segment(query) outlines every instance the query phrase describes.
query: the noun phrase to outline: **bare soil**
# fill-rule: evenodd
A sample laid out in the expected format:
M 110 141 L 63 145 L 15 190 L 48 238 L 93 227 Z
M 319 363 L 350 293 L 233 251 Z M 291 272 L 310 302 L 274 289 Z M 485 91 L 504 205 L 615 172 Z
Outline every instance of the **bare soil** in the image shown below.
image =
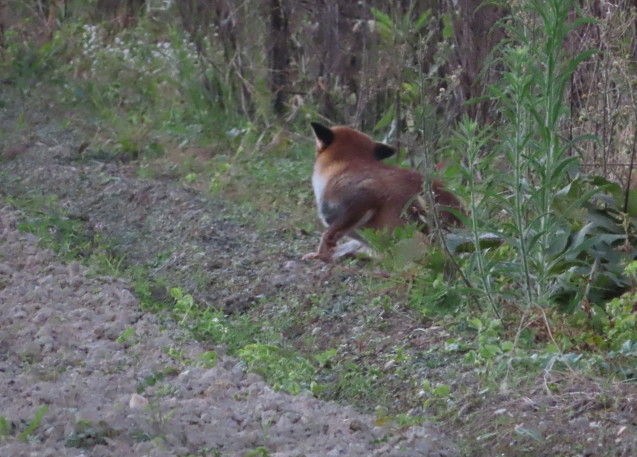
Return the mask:
M 2 390 L 0 410 L 13 432 L 0 445 L 0 456 L 103 456 L 244 455 L 261 447 L 274 456 L 445 456 L 453 454 L 437 433 L 423 426 L 400 430 L 375 425 L 374 418 L 332 402 L 323 402 L 306 395 L 293 396 L 274 391 L 256 375 L 247 373 L 237 359 L 223 355 L 223 348 L 206 347 L 192 340 L 170 321 L 162 321 L 158 315 L 143 313 L 125 280 L 109 277 L 89 277 L 86 268 L 75 262 L 65 265 L 56 260 L 52 253 L 38 247 L 36 237 L 16 231 L 16 215 L 5 208 L 0 208 L 0 304 L 0 383 Z M 199 356 L 213 349 L 222 356 L 213 365 L 204 363 Z M 39 425 L 25 433 L 42 407 L 46 408 Z

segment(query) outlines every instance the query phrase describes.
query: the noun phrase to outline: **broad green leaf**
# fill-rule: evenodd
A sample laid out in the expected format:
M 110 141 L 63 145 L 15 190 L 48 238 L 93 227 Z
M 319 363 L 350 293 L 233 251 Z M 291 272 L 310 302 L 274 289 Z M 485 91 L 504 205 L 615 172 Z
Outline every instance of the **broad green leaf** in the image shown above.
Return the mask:
M 481 320 L 477 317 L 476 317 L 469 319 L 468 323 L 470 327 L 471 327 L 479 331 L 483 329 L 483 324 Z
M 514 347 L 514 343 L 510 341 L 505 341 L 501 343 L 502 350 L 506 352 L 510 352 Z
M 550 234 L 550 243 L 547 250 L 547 254 L 551 256 L 556 256 L 563 252 L 566 247 L 567 246 L 570 234 L 570 227 L 565 220 L 561 220 L 561 222 L 553 225 L 552 230 L 549 230 Z
M 554 194 L 554 196 L 559 197 L 565 197 L 570 192 L 573 182 L 572 180 L 571 182 L 570 182 L 562 188 L 557 190 Z
M 385 13 L 375 8 L 371 8 L 371 12 L 376 20 L 380 23 L 384 25 L 388 28 L 393 28 L 393 23 L 390 17 Z
M 582 206 L 586 202 L 591 199 L 591 197 L 598 193 L 600 189 L 591 189 L 576 199 L 568 205 L 564 212 L 565 214 L 569 214 L 573 210 Z
M 420 31 L 427 23 L 429 19 L 431 14 L 431 10 L 429 9 L 427 10 L 426 10 L 419 16 L 414 25 L 416 31 Z
M 494 344 L 484 344 L 479 347 L 479 353 L 483 356 L 489 358 L 491 358 L 498 354 L 502 352 L 499 346 L 498 346 Z
M 628 194 L 628 204 L 626 210 L 627 214 L 631 217 L 637 217 L 637 189 L 629 189 Z M 624 202 L 622 200 L 621 208 L 623 212 L 624 209 Z
M 615 234 L 619 233 L 623 233 L 623 229 L 620 225 L 621 221 L 614 219 L 606 210 L 598 209 L 592 209 L 587 212 L 584 217 L 586 221 L 588 221 L 593 225 L 590 229 L 594 228 L 599 231 L 602 230 L 607 233 L 611 233 Z
M 566 151 L 567 150 L 572 147 L 574 147 L 579 143 L 583 141 L 593 141 L 597 143 L 598 145 L 601 144 L 598 136 L 593 134 L 584 134 L 576 137 L 569 141 L 565 142 L 563 147 Z

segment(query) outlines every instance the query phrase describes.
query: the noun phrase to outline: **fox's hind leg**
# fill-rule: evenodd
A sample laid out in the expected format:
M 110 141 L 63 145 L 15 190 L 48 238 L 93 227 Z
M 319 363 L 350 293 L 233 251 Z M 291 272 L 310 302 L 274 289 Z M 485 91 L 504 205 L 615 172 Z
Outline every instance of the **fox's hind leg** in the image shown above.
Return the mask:
M 354 231 L 356 228 L 363 227 L 367 222 L 373 218 L 377 210 L 376 206 L 377 200 L 370 195 L 364 192 L 341 203 L 333 203 L 328 201 L 324 201 L 321 209 L 324 220 L 328 226 L 327 230 L 323 233 L 319 247 L 317 252 L 310 253 L 303 256 L 303 260 L 306 260 L 318 258 L 327 262 L 332 261 L 337 243 L 340 239 Z
M 351 239 L 344 243 L 339 244 L 335 249 L 332 256 L 332 259 L 335 260 L 345 257 L 354 257 L 363 256 L 367 258 L 373 258 L 375 255 L 374 251 L 364 242 L 357 239 Z M 347 235 L 351 237 L 351 234 Z

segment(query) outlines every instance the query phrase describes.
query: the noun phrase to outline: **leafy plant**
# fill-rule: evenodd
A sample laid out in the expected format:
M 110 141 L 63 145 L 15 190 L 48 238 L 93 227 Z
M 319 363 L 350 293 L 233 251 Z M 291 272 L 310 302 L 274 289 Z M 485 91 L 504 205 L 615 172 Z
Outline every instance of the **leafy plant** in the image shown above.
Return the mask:
M 506 67 L 502 88 L 492 87 L 492 91 L 509 123 L 511 130 L 504 133 L 503 154 L 513 172 L 513 180 L 503 182 L 511 192 L 511 199 L 500 200 L 514 222 L 506 227 L 511 230 L 509 241 L 519 252 L 517 263 L 521 265 L 526 303 L 549 304 L 553 293 L 554 268 L 567 255 L 564 250 L 569 233 L 569 222 L 563 215 L 567 215 L 587 201 L 599 190 L 595 188 L 586 192 L 557 214 L 557 200 L 570 190 L 569 173 L 578 163 L 578 156 L 567 154 L 579 138 L 565 143 L 560 136 L 560 123 L 568 114 L 564 99 L 565 89 L 570 76 L 579 64 L 594 54 L 594 50 L 585 51 L 571 58 L 564 55 L 564 42 L 568 34 L 577 27 L 592 22 L 589 18 L 568 19 L 573 1 L 535 0 L 528 3 L 526 12 L 538 16 L 537 28 L 522 22 L 512 31 L 516 44 L 505 46 L 502 60 Z
M 209 307 L 202 307 L 195 303 L 192 295 L 186 294 L 179 288 L 172 288 L 169 295 L 175 300 L 172 310 L 175 319 L 183 326 L 188 329 L 198 338 L 228 345 L 229 349 L 233 352 L 244 346 L 250 341 L 261 340 L 268 342 L 277 341 L 281 338 L 271 333 L 262 326 L 250 321 L 246 316 L 230 319 L 221 312 Z
M 82 222 L 76 218 L 70 218 L 64 211 L 57 207 L 57 196 L 48 197 L 37 196 L 24 201 L 14 201 L 9 197 L 8 201 L 18 207 L 27 207 L 31 214 L 25 221 L 18 224 L 18 229 L 25 232 L 29 232 L 39 237 L 43 245 L 69 258 L 80 256 L 87 244 L 91 244 Z
M 217 365 L 218 354 L 214 351 L 206 351 L 198 354 L 197 358 L 202 366 L 206 368 L 211 368 Z
M 590 18 L 566 19 L 572 10 L 572 3 L 555 0 L 535 0 L 522 7 L 506 28 L 513 38 L 502 45 L 498 62 L 504 69 L 500 84 L 489 87 L 505 122 L 494 129 L 480 129 L 475 121 L 463 119 L 451 147 L 467 154 L 462 166 L 470 213 L 468 224 L 474 246 L 465 270 L 470 280 L 474 279 L 496 314 L 503 300 L 513 300 L 519 304 L 547 306 L 568 295 L 570 304 L 592 299 L 594 295 L 589 289 L 580 294 L 575 291 L 582 283 L 573 281 L 576 271 L 594 285 L 602 276 L 611 277 L 614 263 L 599 257 L 602 250 L 608 258 L 610 250 L 625 238 L 625 233 L 617 233 L 617 225 L 605 231 L 592 215 L 595 205 L 589 204 L 593 196 L 602 195 L 605 185 L 577 174 L 578 155 L 569 154 L 579 141 L 591 138 L 590 134 L 565 142 L 560 135 L 560 125 L 569 115 L 564 99 L 566 83 L 579 64 L 594 54 L 595 50 L 588 50 L 571 57 L 564 54 L 564 40 L 575 28 L 592 22 Z M 504 241 L 506 248 L 484 248 L 480 234 L 493 232 Z M 493 174 L 494 167 L 511 172 Z M 603 268 L 590 267 L 597 262 L 604 264 Z M 587 217 L 590 222 L 582 226 L 581 221 Z
M 16 30 L 7 30 L 3 35 L 2 64 L 0 64 L 0 72 L 5 73 L 6 82 L 14 83 L 23 90 L 28 90 L 28 88 L 48 75 L 52 74 L 59 60 L 66 52 L 66 44 L 62 35 L 57 33 L 53 35 L 52 39 L 43 43 L 38 43 L 32 40 L 25 39 L 23 34 Z
M 464 359 L 466 363 L 481 364 L 492 364 L 496 359 L 500 355 L 511 352 L 514 348 L 514 342 L 503 340 L 502 327 L 502 322 L 498 319 L 482 319 L 478 317 L 469 318 L 468 325 L 476 331 L 478 335 L 477 342 L 477 348 L 466 353 Z
M 474 266 L 481 286 L 481 291 L 494 311 L 498 315 L 498 304 L 494 295 L 493 270 L 497 261 L 487 258 L 488 248 L 483 250 L 481 234 L 485 231 L 496 230 L 488 225 L 491 221 L 488 219 L 489 209 L 488 205 L 496 195 L 490 190 L 492 177 L 489 171 L 492 165 L 492 156 L 481 154 L 490 139 L 490 135 L 487 129 L 479 131 L 477 123 L 465 117 L 459 125 L 457 134 L 451 143 L 458 149 L 466 150 L 466 159 L 462 167 L 463 176 L 467 183 L 469 217 L 465 218 L 467 222 L 473 247 L 469 262 L 470 266 Z M 478 176 L 486 176 L 485 181 L 478 185 Z
M 443 413 L 447 411 L 449 404 L 453 401 L 453 397 L 451 393 L 451 389 L 447 384 L 442 384 L 435 385 L 428 380 L 424 380 L 421 384 L 421 395 L 424 397 L 423 406 L 429 410 L 436 411 Z

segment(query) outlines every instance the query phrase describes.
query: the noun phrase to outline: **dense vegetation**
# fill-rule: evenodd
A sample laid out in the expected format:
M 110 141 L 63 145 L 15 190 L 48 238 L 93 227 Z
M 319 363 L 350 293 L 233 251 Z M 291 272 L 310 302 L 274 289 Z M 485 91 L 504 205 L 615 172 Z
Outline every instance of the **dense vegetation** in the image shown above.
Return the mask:
M 635 2 L 582 0 L 448 1 L 430 0 L 352 1 L 253 0 L 163 1 L 155 0 L 8 0 L 0 5 L 0 68 L 3 84 L 15 86 L 26 95 L 42 85 L 54 87 L 57 101 L 90 110 L 96 134 L 86 151 L 138 162 L 139 176 L 153 176 L 152 159 L 171 156 L 181 180 L 199 190 L 250 203 L 250 210 L 285 213 L 287 224 L 305 232 L 317 229 L 309 216 L 313 201 L 307 178 L 311 165 L 309 121 L 351 125 L 400 148 L 395 163 L 419 168 L 426 176 L 442 178 L 466 203 L 465 230 L 453 237 L 434 236 L 426 252 L 414 256 L 411 227 L 394 234 L 367 234 L 384 256 L 378 263 L 389 272 L 381 287 L 408 294 L 409 307 L 427 318 L 462 321 L 477 335 L 473 346 L 449 340 L 447 350 L 462 353 L 467 364 L 505 370 L 517 365 L 578 368 L 631 382 L 635 381 L 637 349 L 637 252 L 634 247 L 637 210 L 633 171 L 637 140 L 637 11 Z M 304 384 L 299 378 L 315 376 L 316 365 L 295 357 L 291 368 L 269 374 L 281 386 L 297 392 Z M 236 349 L 251 365 L 273 369 L 272 359 L 286 359 L 276 345 L 241 344 Z M 220 322 L 227 318 L 217 310 L 198 310 L 187 292 L 173 290 L 176 312 L 189 319 Z M 450 392 L 427 385 L 432 394 L 428 407 L 442 407 Z M 328 365 L 336 353 L 321 353 L 318 365 Z

